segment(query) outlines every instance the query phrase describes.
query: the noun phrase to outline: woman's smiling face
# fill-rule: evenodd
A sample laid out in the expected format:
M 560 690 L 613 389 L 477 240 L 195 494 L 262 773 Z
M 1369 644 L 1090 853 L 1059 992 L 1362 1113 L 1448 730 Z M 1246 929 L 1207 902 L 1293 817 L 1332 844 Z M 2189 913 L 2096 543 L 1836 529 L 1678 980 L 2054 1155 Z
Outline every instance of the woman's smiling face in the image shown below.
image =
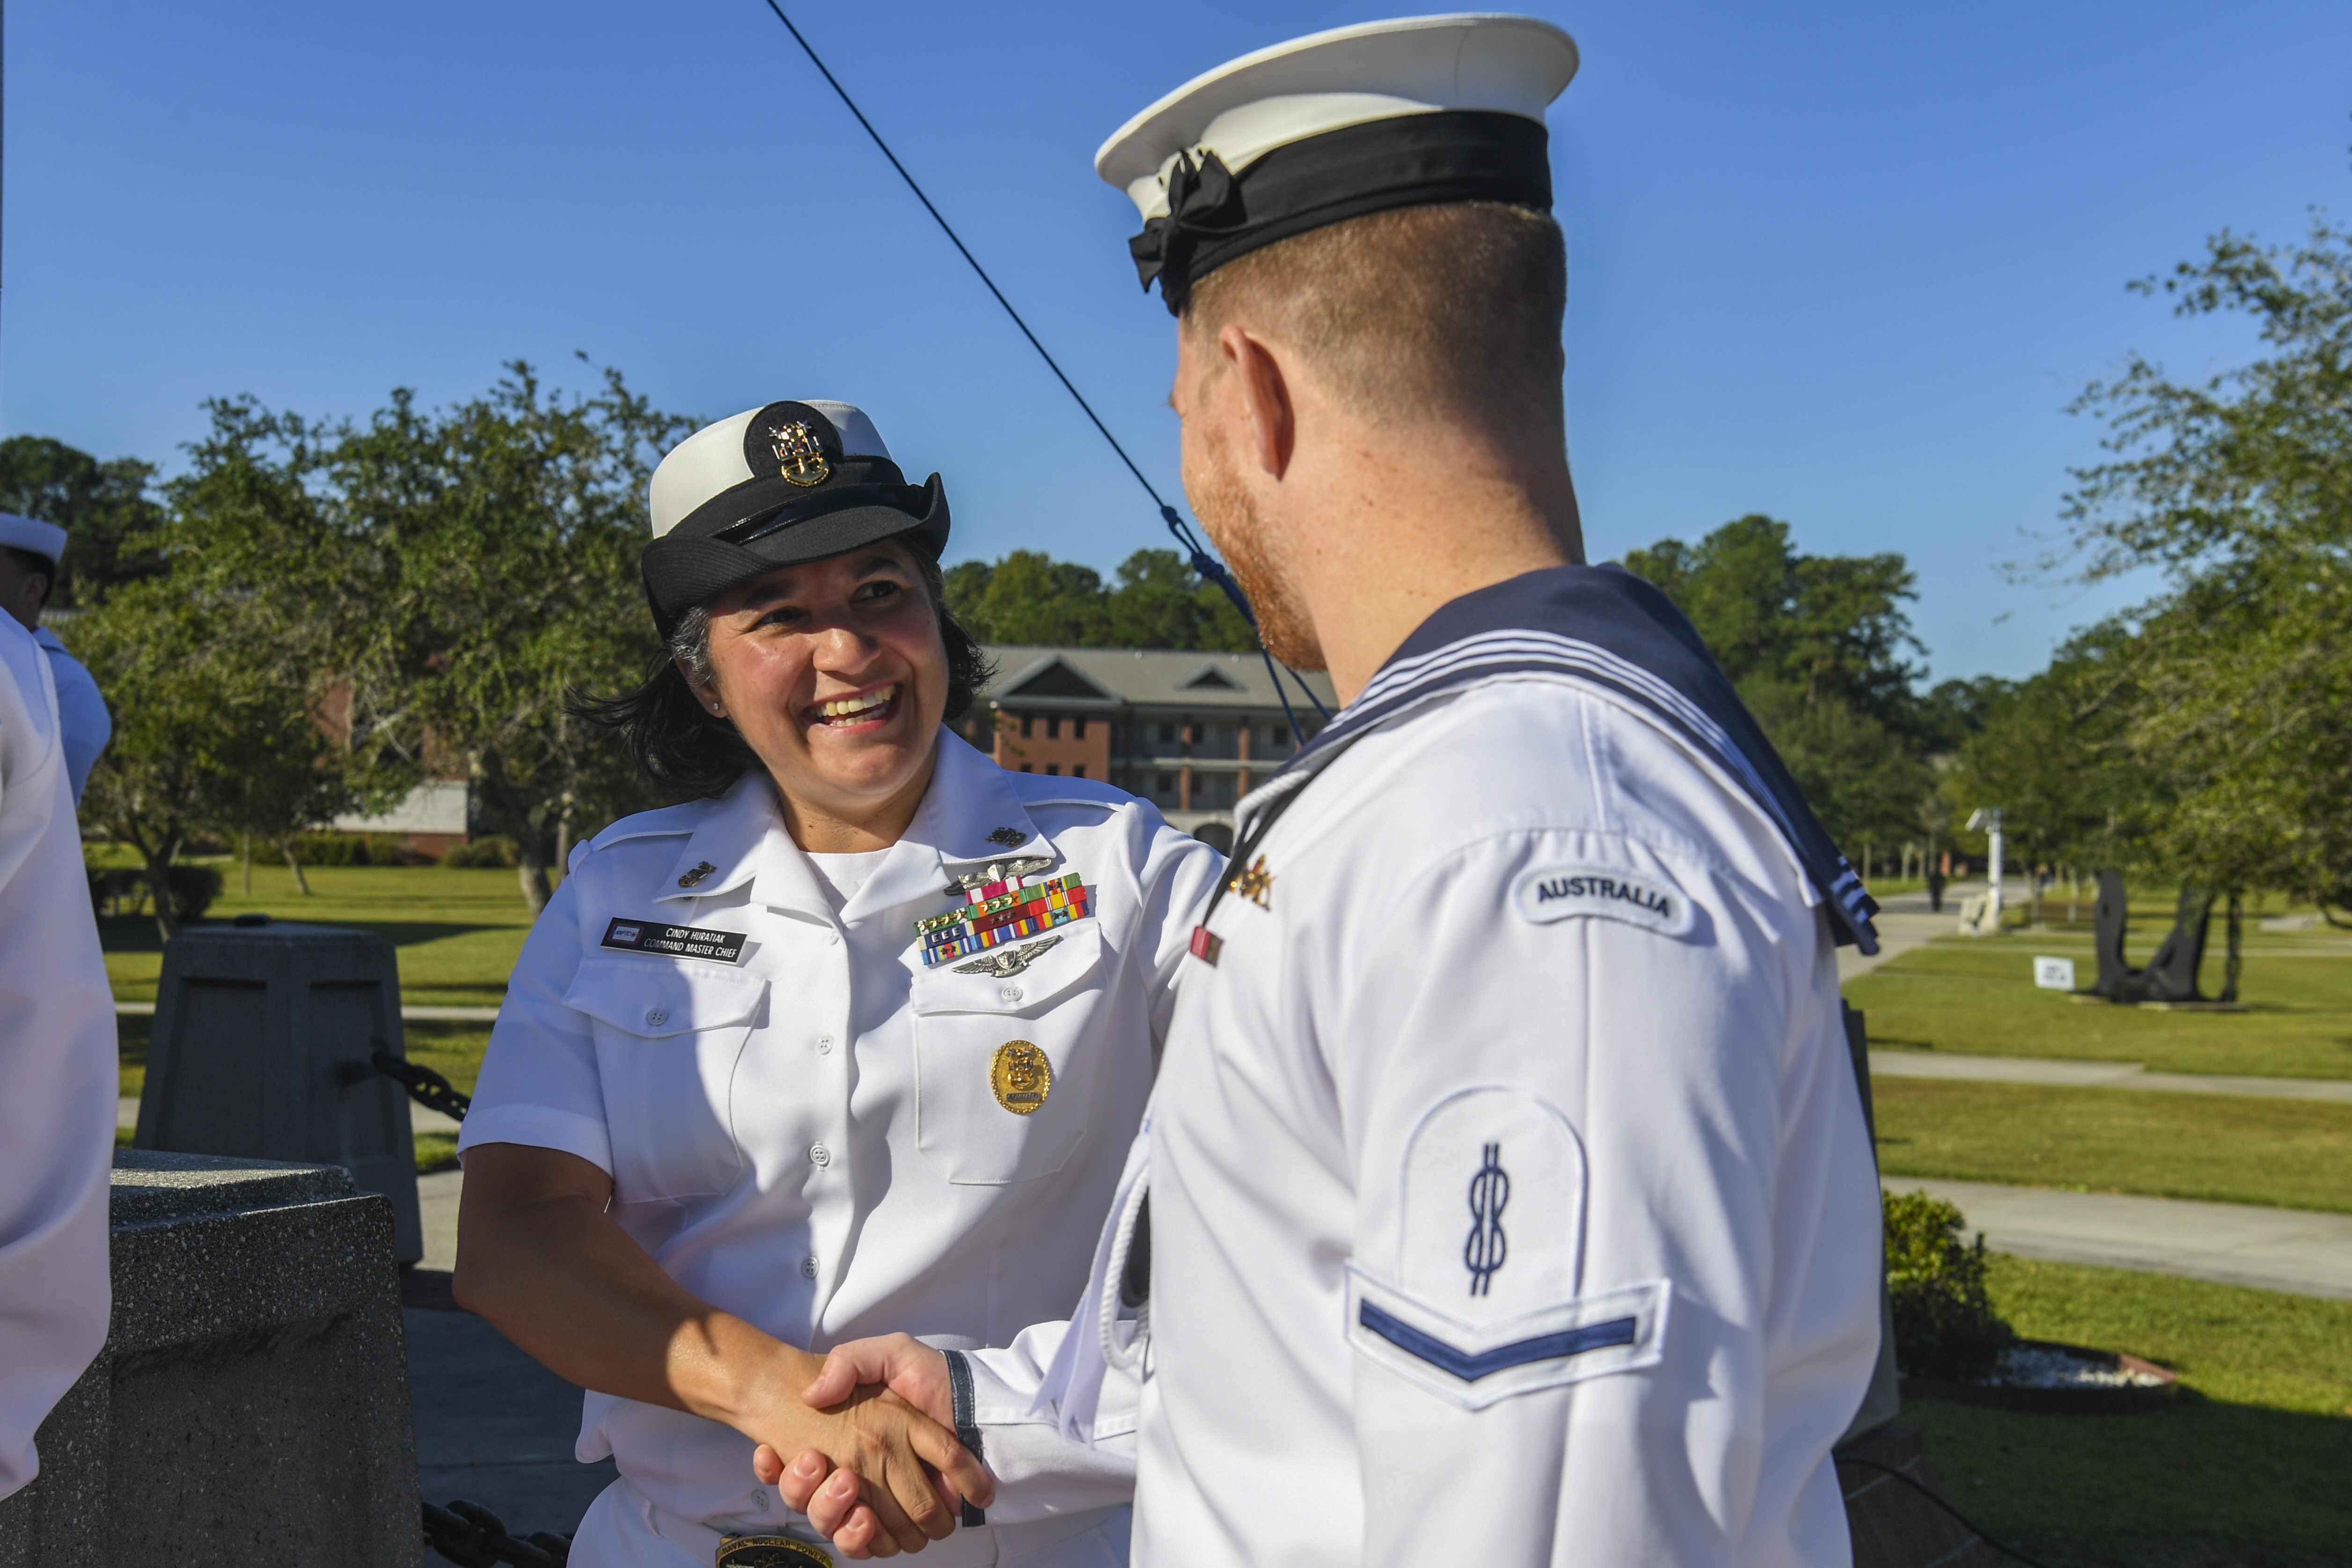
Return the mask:
M 700 695 L 730 720 L 774 779 L 796 838 L 809 849 L 871 847 L 870 839 L 891 842 L 903 832 L 928 785 L 948 696 L 949 668 L 938 617 L 916 560 L 903 546 L 886 541 L 840 556 L 783 568 L 725 592 L 710 604 L 709 654 L 715 689 Z

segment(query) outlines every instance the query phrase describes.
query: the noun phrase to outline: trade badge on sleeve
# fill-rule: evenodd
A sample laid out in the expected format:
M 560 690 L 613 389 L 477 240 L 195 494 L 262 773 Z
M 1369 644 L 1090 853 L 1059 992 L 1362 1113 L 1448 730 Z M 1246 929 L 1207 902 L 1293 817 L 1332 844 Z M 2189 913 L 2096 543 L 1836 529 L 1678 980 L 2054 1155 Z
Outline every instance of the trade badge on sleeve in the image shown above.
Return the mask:
M 1604 918 L 1641 926 L 1669 935 L 1685 934 L 1695 924 L 1695 910 L 1682 889 L 1668 876 L 1615 866 L 1555 863 L 1530 868 L 1514 879 L 1509 897 L 1513 907 L 1525 920 L 1545 924 L 1575 917 Z
M 1053 1081 L 1052 1067 L 1045 1052 L 1032 1042 L 1014 1040 L 1004 1043 L 995 1051 L 990 1068 L 991 1086 L 1000 1106 L 1014 1114 L 1027 1116 L 1042 1107 L 1050 1093 Z

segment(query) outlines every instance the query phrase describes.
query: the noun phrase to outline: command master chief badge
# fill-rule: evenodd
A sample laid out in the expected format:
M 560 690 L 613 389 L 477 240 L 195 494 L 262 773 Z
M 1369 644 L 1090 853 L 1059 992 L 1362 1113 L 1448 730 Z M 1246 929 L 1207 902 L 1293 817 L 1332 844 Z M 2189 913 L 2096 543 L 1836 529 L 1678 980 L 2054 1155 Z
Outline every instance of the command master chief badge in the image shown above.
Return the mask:
M 1044 1104 L 1051 1090 L 1053 1076 L 1050 1061 L 1040 1047 L 1028 1041 L 1013 1040 L 1003 1044 L 994 1054 L 991 1066 L 991 1084 L 996 1099 L 1004 1109 L 1017 1115 L 1029 1115 Z
M 831 468 L 816 433 L 804 422 L 796 421 L 770 427 L 771 449 L 779 466 L 780 477 L 793 484 L 805 488 L 820 485 L 830 476 Z

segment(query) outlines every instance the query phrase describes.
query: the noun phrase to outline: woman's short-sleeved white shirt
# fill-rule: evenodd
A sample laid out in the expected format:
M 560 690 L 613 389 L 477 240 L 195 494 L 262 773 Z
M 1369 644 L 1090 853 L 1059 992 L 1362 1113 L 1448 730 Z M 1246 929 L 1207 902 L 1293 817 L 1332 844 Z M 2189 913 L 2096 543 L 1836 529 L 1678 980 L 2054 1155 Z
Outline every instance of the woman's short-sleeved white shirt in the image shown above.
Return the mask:
M 1099 1226 L 1147 1100 L 1185 944 L 1223 863 L 1215 850 L 1171 828 L 1150 805 L 1094 781 L 1008 773 L 944 730 L 935 774 L 915 822 L 839 910 L 783 826 L 768 780 L 751 773 L 722 797 L 624 818 L 583 847 L 528 939 L 489 1045 L 459 1150 L 501 1142 L 562 1149 L 613 1176 L 613 1216 L 685 1289 L 791 1342 L 811 1348 L 897 1329 L 1003 1345 L 1028 1324 L 1066 1315 L 1086 1282 Z M 749 1440 L 720 1423 L 591 1393 L 578 1449 L 583 1461 L 614 1455 L 630 1484 L 657 1506 L 691 1519 L 781 1521 L 785 1516 L 752 1479 Z M 924 966 L 914 922 L 960 905 L 950 879 L 1016 856 L 1051 861 L 1043 877 L 1078 873 L 1093 894 L 1087 911 L 1016 975 Z M 1016 1040 L 1042 1047 L 1052 1071 L 1045 1102 L 1020 1115 L 1000 1101 L 991 1076 L 999 1048 Z M 667 955 L 629 945 L 631 925 L 686 927 L 741 937 L 738 960 Z

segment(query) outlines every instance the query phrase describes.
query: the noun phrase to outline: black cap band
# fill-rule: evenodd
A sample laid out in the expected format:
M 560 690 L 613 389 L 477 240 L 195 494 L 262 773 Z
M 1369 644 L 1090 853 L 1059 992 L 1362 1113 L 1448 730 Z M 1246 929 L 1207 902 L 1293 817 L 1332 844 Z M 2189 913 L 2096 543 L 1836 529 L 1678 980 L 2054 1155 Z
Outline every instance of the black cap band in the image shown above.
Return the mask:
M 1234 176 L 1212 153 L 1200 166 L 1181 155 L 1170 177 L 1170 214 L 1149 220 L 1129 246 L 1146 289 L 1156 277 L 1171 314 L 1182 311 L 1192 283 L 1218 267 L 1275 241 L 1373 212 L 1414 205 L 1465 202 L 1496 202 L 1549 212 L 1553 201 L 1546 126 L 1523 115 L 1483 110 L 1445 110 L 1394 116 L 1339 129 L 1276 149 Z

